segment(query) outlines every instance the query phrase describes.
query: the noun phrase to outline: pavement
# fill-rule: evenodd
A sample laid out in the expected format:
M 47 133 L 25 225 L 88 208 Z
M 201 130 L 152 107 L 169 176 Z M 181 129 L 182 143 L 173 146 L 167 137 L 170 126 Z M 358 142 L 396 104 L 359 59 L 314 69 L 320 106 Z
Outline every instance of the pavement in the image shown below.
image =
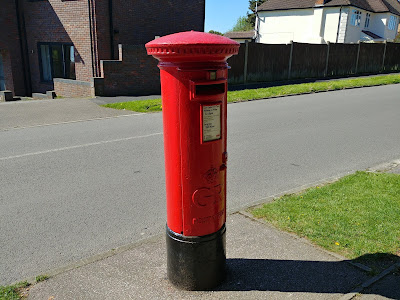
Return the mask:
M 238 211 L 227 216 L 227 276 L 225 281 L 213 291 L 182 291 L 170 284 L 167 278 L 165 235 L 160 235 L 100 254 L 48 272 L 49 279 L 31 286 L 27 292 L 29 299 L 216 299 L 363 299 L 400 299 L 400 263 L 388 265 L 378 274 L 371 274 L 371 266 L 359 264 L 311 244 L 306 240 L 286 232 L 281 231 L 262 221 L 254 218 L 245 211 Z M 10 117 L 0 119 L 0 130 L 83 120 L 122 116 L 133 112 L 112 110 L 99 107 L 92 101 L 87 99 L 59 99 L 53 100 L 24 101 L 0 104 L 1 115 Z M 400 174 L 400 160 L 375 169 Z
M 100 107 L 98 104 L 103 104 L 122 101 L 120 97 L 110 98 L 104 97 L 100 99 L 68 98 L 45 100 L 26 100 L 10 102 L 4 102 L 0 103 L 0 130 L 5 130 L 9 129 L 48 125 L 98 119 L 109 118 L 134 114 L 138 114 L 132 111 L 120 110 Z M 140 100 L 143 97 L 122 97 L 126 101 Z
M 61 271 L 46 281 L 37 284 L 30 288 L 28 299 L 180 299 L 349 299 L 400 299 L 400 265 L 386 269 L 386 273 L 373 276 L 369 275 L 368 266 L 358 265 L 352 261 L 324 250 L 311 244 L 306 240 L 285 232 L 282 232 L 260 220 L 254 219 L 243 211 L 229 215 L 227 219 L 227 276 L 225 281 L 213 291 L 185 291 L 177 289 L 167 280 L 165 236 L 158 236 L 132 246 L 128 249 L 115 249 L 115 254 L 110 253 L 86 263 L 82 261 L 80 265 L 76 265 Z

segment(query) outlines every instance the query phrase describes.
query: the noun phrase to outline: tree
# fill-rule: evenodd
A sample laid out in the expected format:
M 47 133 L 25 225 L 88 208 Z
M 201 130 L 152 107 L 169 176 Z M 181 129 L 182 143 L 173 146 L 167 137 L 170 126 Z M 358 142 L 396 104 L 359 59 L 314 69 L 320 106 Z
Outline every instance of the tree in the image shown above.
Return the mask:
M 223 36 L 223 34 L 222 33 L 218 31 L 211 30 L 207 33 L 215 34 Z
M 399 32 L 394 40 L 395 43 L 400 43 L 400 32 Z
M 239 17 L 235 25 L 231 30 L 232 31 L 248 31 L 254 29 L 254 26 L 248 22 L 248 18 L 244 16 L 243 17 Z
M 253 29 L 255 27 L 255 23 L 256 17 L 255 13 L 256 9 L 256 2 L 258 7 L 262 4 L 268 0 L 249 0 L 249 9 L 251 12 L 250 14 L 248 11 L 247 15 L 247 19 L 248 23 L 252 25 Z

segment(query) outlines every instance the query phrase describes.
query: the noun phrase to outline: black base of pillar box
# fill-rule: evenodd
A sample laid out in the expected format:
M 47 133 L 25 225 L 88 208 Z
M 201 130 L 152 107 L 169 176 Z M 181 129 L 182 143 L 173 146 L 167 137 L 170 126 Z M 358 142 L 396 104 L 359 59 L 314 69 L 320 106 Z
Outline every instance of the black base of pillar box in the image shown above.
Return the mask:
M 225 225 L 215 233 L 206 236 L 196 237 L 187 237 L 172 231 L 167 227 L 167 267 L 168 279 L 176 286 L 182 289 L 189 290 L 209 290 L 214 288 L 224 280 L 226 272 L 226 253 L 225 249 L 226 241 L 225 236 L 226 230 Z

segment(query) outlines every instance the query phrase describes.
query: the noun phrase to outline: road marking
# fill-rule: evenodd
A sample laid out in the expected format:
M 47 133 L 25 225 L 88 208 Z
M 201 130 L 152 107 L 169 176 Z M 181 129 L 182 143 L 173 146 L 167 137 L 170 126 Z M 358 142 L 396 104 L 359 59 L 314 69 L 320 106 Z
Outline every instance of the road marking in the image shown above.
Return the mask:
M 147 134 L 149 135 L 136 136 L 118 139 L 103 141 L 79 145 L 60 148 L 41 151 L 23 154 L 5 157 L 0 157 L 0 161 L 12 159 L 25 157 L 39 155 L 56 152 L 69 150 L 74 149 L 82 148 L 99 145 L 118 142 L 127 141 L 135 139 L 146 138 L 160 135 L 164 134 L 161 132 L 157 132 L 159 133 Z

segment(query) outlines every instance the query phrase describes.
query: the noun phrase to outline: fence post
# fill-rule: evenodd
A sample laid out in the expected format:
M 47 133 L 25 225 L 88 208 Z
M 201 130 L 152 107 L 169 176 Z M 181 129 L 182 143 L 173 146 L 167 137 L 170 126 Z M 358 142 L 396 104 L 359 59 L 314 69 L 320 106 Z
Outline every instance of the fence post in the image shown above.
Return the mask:
M 356 63 L 355 74 L 359 73 L 358 72 L 358 67 L 359 61 L 360 51 L 361 43 L 362 42 L 358 41 L 358 47 L 357 56 Z
M 385 62 L 386 55 L 387 45 L 387 40 L 385 40 L 384 43 L 384 49 L 383 56 L 382 65 L 381 72 L 384 72 Z
M 249 43 L 247 39 L 245 42 L 245 54 L 244 71 L 244 82 L 246 85 L 247 81 L 247 77 L 248 63 L 248 53 Z
M 329 60 L 330 50 L 330 43 L 328 40 L 327 45 L 327 49 L 326 64 L 325 68 L 324 77 L 327 77 L 328 69 Z
M 292 61 L 293 55 L 293 49 L 294 45 L 293 41 L 294 40 L 290 41 L 290 53 L 289 60 L 288 75 L 288 81 L 291 77 Z

